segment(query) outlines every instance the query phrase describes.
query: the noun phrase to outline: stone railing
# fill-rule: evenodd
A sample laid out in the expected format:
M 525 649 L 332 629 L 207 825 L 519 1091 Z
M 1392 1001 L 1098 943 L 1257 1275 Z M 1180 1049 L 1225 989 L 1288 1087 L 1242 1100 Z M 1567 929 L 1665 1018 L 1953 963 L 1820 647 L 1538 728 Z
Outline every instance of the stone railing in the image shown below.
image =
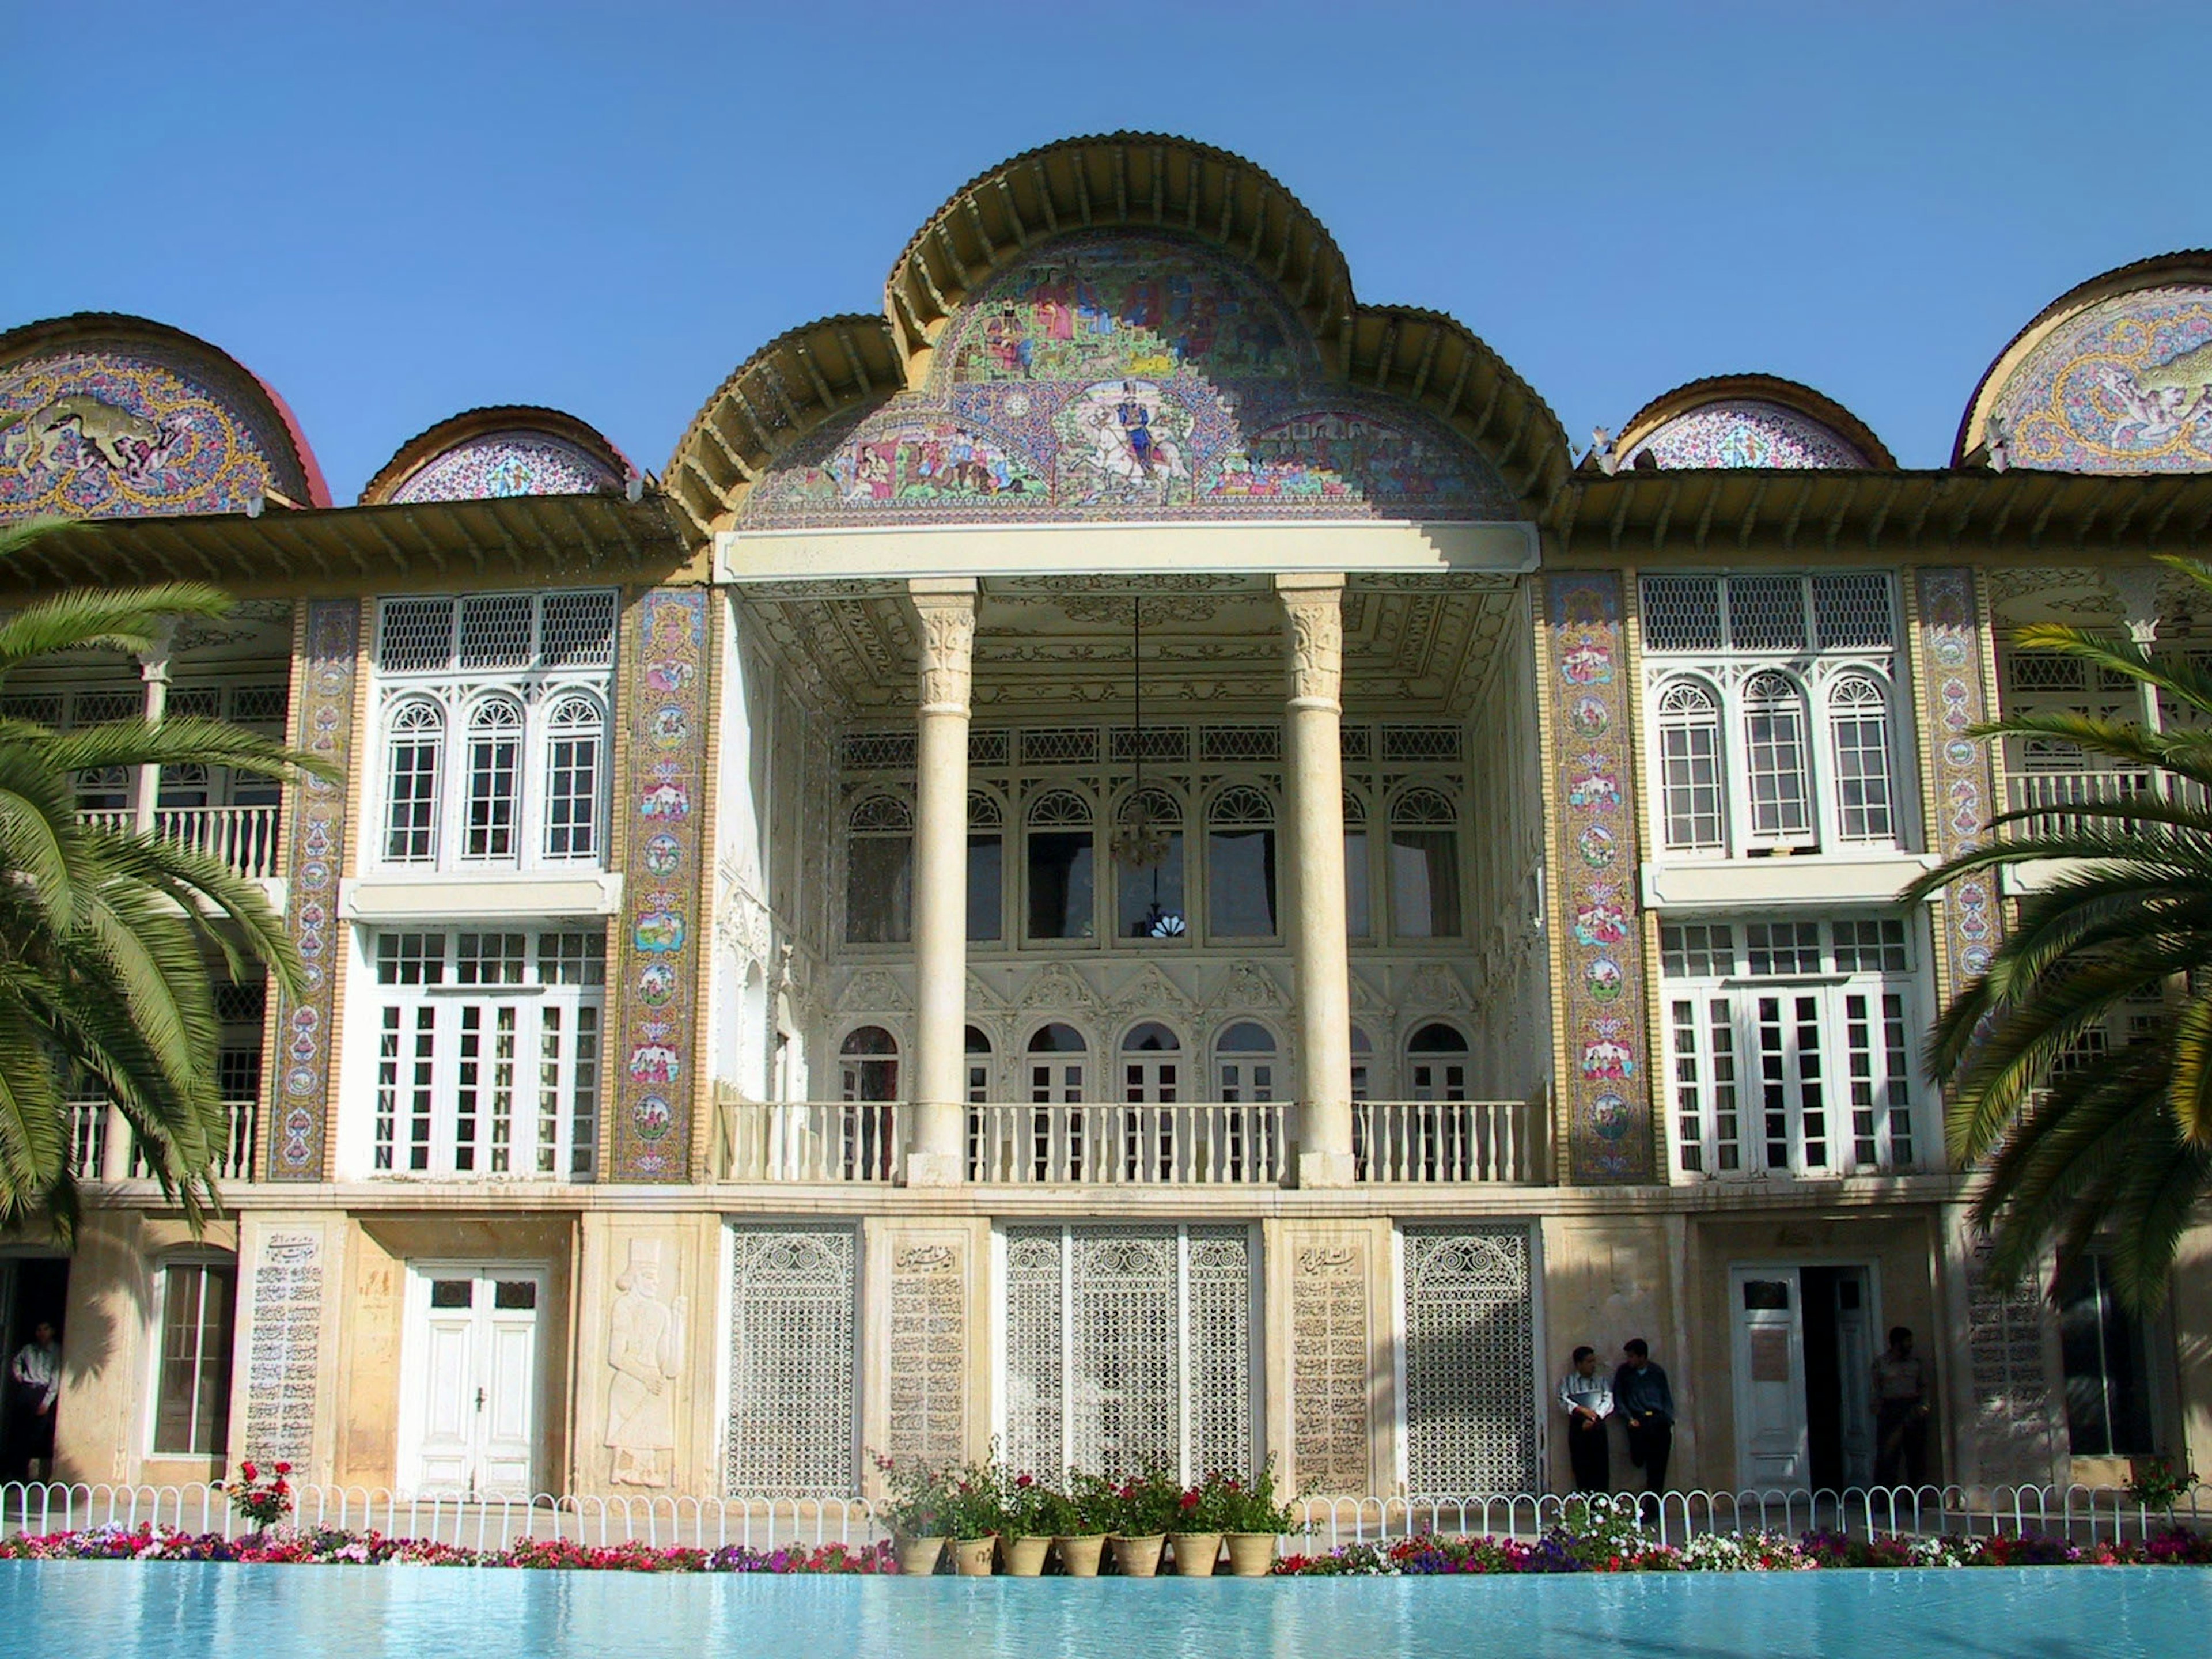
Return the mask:
M 82 1181 L 118 1181 L 150 1178 L 125 1118 L 106 1097 L 83 1097 L 71 1102 L 68 1164 L 74 1176 Z M 218 1151 L 211 1173 L 221 1182 L 252 1182 L 255 1177 L 259 1104 L 257 1099 L 242 1099 L 228 1102 L 228 1136 Z
M 238 874 L 250 878 L 272 878 L 276 872 L 279 847 L 279 807 L 268 805 L 157 808 L 153 815 L 152 830 L 159 839 L 207 854 L 225 863 Z M 83 821 L 96 827 L 127 830 L 136 827 L 136 815 L 129 809 L 103 809 L 81 813 Z
M 967 1107 L 967 1179 L 987 1185 L 1283 1185 L 1295 1166 L 1294 1109 L 1282 1102 L 981 1103 Z M 1363 1102 L 1353 1106 L 1354 1174 L 1364 1183 L 1428 1185 L 1532 1182 L 1545 1180 L 1547 1126 L 1541 1102 Z M 909 1108 L 903 1103 L 756 1103 L 724 1100 L 719 1107 L 718 1177 L 732 1182 L 895 1184 L 903 1179 Z

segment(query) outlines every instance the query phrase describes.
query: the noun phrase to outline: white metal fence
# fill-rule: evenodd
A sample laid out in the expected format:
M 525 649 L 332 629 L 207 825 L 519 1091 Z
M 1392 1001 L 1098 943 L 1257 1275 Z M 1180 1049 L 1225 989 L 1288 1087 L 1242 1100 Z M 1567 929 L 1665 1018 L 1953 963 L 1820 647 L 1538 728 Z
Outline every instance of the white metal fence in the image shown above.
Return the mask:
M 2140 1541 L 2179 1523 L 2199 1529 L 2212 1520 L 2212 1491 L 2200 1486 L 2170 1510 L 2138 1504 L 2120 1490 L 2074 1486 L 2003 1486 L 1971 1492 L 1956 1486 L 1674 1492 L 1595 1498 L 1522 1493 L 1458 1498 L 1311 1498 L 1291 1505 L 1301 1524 L 1281 1540 L 1284 1550 L 1316 1553 L 1352 1543 L 1383 1544 L 1425 1534 L 1535 1537 L 1595 1504 L 1634 1520 L 1652 1541 L 1678 1546 L 1703 1533 L 1758 1530 L 1796 1535 L 1818 1528 L 1862 1538 L 1875 1533 L 1924 1536 L 2031 1533 L 2079 1543 Z M 428 1540 L 472 1549 L 499 1550 L 528 1539 L 605 1547 L 625 1543 L 705 1548 L 873 1544 L 889 1533 L 866 1498 L 550 1495 L 483 1500 L 356 1486 L 310 1486 L 298 1488 L 292 1525 Z M 234 1537 L 255 1529 L 234 1515 L 220 1486 L 131 1486 L 13 1482 L 0 1486 L 0 1531 L 10 1535 L 146 1524 Z

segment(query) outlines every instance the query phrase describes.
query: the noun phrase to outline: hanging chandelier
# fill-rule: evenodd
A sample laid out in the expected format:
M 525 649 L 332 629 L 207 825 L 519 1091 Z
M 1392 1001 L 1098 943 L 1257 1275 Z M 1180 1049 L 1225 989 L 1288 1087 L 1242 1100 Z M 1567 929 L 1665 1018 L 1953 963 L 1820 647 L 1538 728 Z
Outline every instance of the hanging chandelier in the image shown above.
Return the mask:
M 1135 768 L 1133 787 L 1109 840 L 1109 854 L 1115 863 L 1132 871 L 1156 868 L 1167 860 L 1171 843 L 1171 826 L 1157 819 L 1151 810 L 1143 781 L 1146 736 L 1142 715 L 1141 597 L 1133 598 L 1133 737 Z

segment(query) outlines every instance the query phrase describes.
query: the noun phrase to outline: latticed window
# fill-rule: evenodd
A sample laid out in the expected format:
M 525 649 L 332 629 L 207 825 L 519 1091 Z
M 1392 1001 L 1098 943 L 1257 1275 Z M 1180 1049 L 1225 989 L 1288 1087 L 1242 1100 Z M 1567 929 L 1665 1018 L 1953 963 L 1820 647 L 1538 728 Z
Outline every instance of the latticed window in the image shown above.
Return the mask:
M 843 1495 L 856 1485 L 855 1239 L 851 1229 L 735 1224 L 732 1227 L 727 1413 L 725 1442 L 725 1488 L 732 1494 Z
M 1912 1052 L 1915 1010 L 1921 1006 L 1905 921 L 1893 916 L 1787 921 L 1668 923 L 1660 931 L 1677 1166 L 1687 1174 L 1720 1176 L 1759 1172 L 1817 1176 L 1912 1169 L 1920 1154 L 1913 1112 L 1921 1083 Z
M 1251 1362 L 1253 1253 L 1249 1231 L 1240 1226 L 1088 1225 L 1009 1227 L 1006 1231 L 1005 1297 L 1006 1456 L 1016 1472 L 1056 1475 L 1071 1469 L 1125 1475 L 1156 1467 L 1187 1484 L 1213 1470 L 1249 1474 L 1255 1459 Z
M 610 590 L 566 592 L 514 592 L 386 599 L 380 609 L 376 660 L 380 674 L 392 675 L 444 672 L 464 668 L 547 669 L 610 667 L 613 660 L 616 595 Z
M 602 930 L 470 930 L 381 932 L 371 950 L 377 986 L 373 1015 L 378 1036 L 369 1166 L 376 1173 L 574 1180 L 590 1179 L 595 1165 L 605 975 L 605 939 Z M 677 1056 L 647 1044 L 635 1062 L 672 1084 Z
M 1406 1489 L 1412 1498 L 1451 1498 L 1535 1490 L 1539 1478 L 1535 1398 L 1528 1382 L 1534 1366 L 1530 1245 L 1525 1228 L 1407 1228 L 1403 1233 L 1404 1431 Z
M 848 816 L 846 938 L 849 944 L 901 943 L 912 939 L 913 809 L 903 798 L 883 792 L 866 795 L 854 804 Z
M 1398 939 L 1454 938 L 1462 933 L 1456 807 L 1449 797 L 1435 788 L 1418 787 L 1404 790 L 1391 802 L 1389 852 L 1392 933 Z
M 1814 827 L 1802 694 L 1793 682 L 1779 673 L 1763 673 L 1751 680 L 1744 693 L 1744 720 L 1752 837 L 1765 845 L 1796 845 L 1812 841 Z
M 1711 687 L 1692 681 L 1679 681 L 1668 685 L 1659 702 L 1659 753 L 1667 848 L 1675 851 L 1714 851 L 1724 847 L 1723 799 L 1719 702 Z

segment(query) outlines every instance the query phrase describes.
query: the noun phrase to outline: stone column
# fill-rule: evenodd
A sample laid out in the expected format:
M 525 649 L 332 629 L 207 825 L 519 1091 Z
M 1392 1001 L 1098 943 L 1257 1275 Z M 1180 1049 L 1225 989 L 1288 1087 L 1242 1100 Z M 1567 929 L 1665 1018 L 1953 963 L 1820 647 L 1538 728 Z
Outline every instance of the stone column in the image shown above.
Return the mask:
M 138 657 L 144 690 L 143 712 L 148 724 L 159 726 L 164 719 L 171 678 L 169 644 L 174 624 L 163 624 L 159 645 Z M 136 768 L 128 789 L 134 829 L 143 835 L 154 830 L 158 801 L 160 768 L 151 766 Z
M 912 872 L 916 1011 L 909 1086 L 912 1126 L 906 1176 L 908 1185 L 953 1185 L 964 1180 L 966 1122 L 964 1052 L 967 899 L 968 763 L 971 672 L 976 583 L 971 579 L 913 579 L 908 595 L 920 622 L 919 722 L 915 825 Z
M 1290 935 L 1299 1029 L 1299 1186 L 1343 1187 L 1352 1183 L 1349 977 L 1345 885 L 1341 754 L 1342 574 L 1277 576 L 1276 587 L 1285 613 L 1289 684 L 1286 717 L 1291 813 L 1286 863 L 1292 877 Z

